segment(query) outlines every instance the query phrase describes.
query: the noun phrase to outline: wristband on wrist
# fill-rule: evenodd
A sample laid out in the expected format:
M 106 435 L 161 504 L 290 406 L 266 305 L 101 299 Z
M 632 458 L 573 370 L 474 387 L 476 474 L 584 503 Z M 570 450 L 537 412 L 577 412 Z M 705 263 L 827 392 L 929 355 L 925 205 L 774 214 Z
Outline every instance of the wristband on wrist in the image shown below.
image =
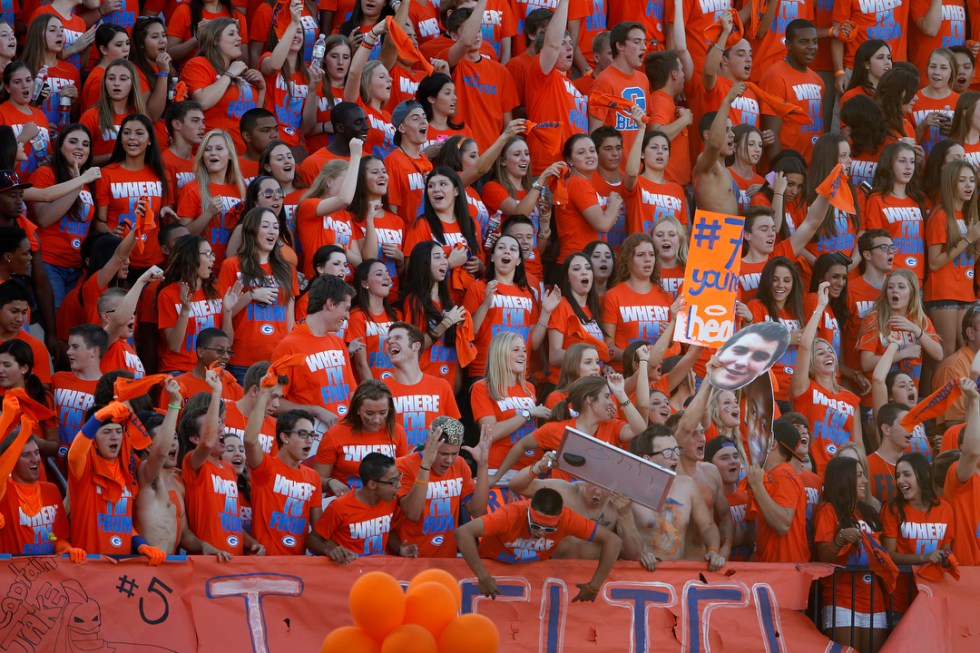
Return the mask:
M 431 467 L 427 467 L 420 465 L 420 470 L 426 471 L 430 471 L 431 469 Z
M 181 405 L 172 403 L 168 403 L 168 408 L 174 410 L 181 410 Z
M 718 547 L 710 546 L 706 548 L 708 552 L 713 552 L 716 554 L 720 554 L 720 551 Z
M 845 76 L 846 74 L 844 70 L 839 70 L 835 71 L 835 77 Z
M 157 72 L 156 75 L 156 77 L 160 78 L 165 77 L 170 77 L 169 72 Z
M 414 485 L 427 486 L 429 481 L 416 478 L 414 481 Z

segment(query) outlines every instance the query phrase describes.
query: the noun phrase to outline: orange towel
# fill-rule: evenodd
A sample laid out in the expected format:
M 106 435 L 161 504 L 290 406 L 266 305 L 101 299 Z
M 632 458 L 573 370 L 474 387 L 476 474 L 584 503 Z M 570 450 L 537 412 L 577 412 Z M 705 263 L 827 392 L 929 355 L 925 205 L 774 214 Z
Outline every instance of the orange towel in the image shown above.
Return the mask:
M 135 216 L 135 223 L 133 228 L 136 233 L 136 248 L 141 254 L 144 249 L 144 242 L 146 238 L 146 233 L 152 231 L 155 227 L 155 215 L 151 207 L 150 201 L 148 197 L 141 197 L 138 201 Z
M 945 578 L 944 574 L 949 574 L 959 581 L 960 575 L 958 569 L 959 565 L 954 555 L 950 553 L 939 563 L 930 562 L 923 565 L 918 568 L 916 573 L 926 579 L 936 582 L 944 582 Z
M 434 72 L 434 68 L 427 58 L 422 54 L 400 26 L 394 20 L 394 16 L 390 16 L 385 19 L 388 27 L 388 37 L 395 47 L 398 53 L 399 57 L 407 61 L 419 63 L 426 75 L 430 75 Z
M 862 536 L 865 550 L 867 554 L 869 566 L 873 572 L 883 583 L 889 595 L 894 593 L 899 574 L 899 571 L 891 557 L 880 543 L 866 533 L 862 532 Z
M 855 208 L 853 196 L 848 180 L 848 176 L 844 171 L 842 164 L 838 164 L 823 182 L 817 187 L 817 193 L 827 198 L 832 206 L 848 214 L 855 214 Z
M 560 175 L 549 179 L 548 185 L 553 197 L 553 203 L 557 206 L 559 206 L 567 204 L 569 200 L 566 179 L 567 177 Z
M 293 354 L 281 357 L 271 364 L 261 382 L 261 387 L 273 387 L 279 384 L 278 377 L 283 376 L 285 371 L 294 367 L 301 365 L 305 359 L 304 354 Z
M 945 412 L 959 397 L 962 393 L 958 380 L 954 379 L 947 383 L 914 406 L 902 419 L 900 424 L 910 432 L 914 426 Z
M 741 40 L 744 36 L 744 27 L 737 11 L 733 9 L 729 10 L 733 20 L 733 28 L 724 46 L 726 49 L 733 46 Z M 705 39 L 711 44 L 715 44 L 720 37 L 722 32 L 722 26 L 720 21 L 717 21 L 703 29 L 703 34 Z
M 474 327 L 471 315 L 467 311 L 464 321 L 456 325 L 456 339 L 455 344 L 459 363 L 461 367 L 466 367 L 475 359 L 477 352 L 473 342 L 475 336 L 474 331 Z
M 555 121 L 541 122 L 536 123 L 529 120 L 525 122 L 525 133 L 529 139 L 532 135 L 539 140 L 547 152 L 560 152 L 562 144 L 561 141 L 560 124 Z
M 631 112 L 636 103 L 628 101 L 623 98 L 596 91 L 594 91 L 590 94 L 589 101 L 589 109 L 590 113 L 599 114 L 597 113 L 606 109 L 607 115 L 610 110 L 631 118 Z M 653 122 L 653 118 L 649 116 L 644 116 L 644 123 L 649 124 Z
M 756 39 L 758 32 L 761 18 L 764 15 L 768 8 L 768 0 L 752 0 L 751 4 L 752 6 L 750 17 L 749 34 L 748 38 Z M 738 16 L 737 11 L 734 15 Z
M 117 378 L 114 384 L 114 392 L 116 400 L 121 402 L 148 394 L 151 388 L 157 384 L 164 383 L 167 379 L 172 378 L 170 374 L 156 374 L 137 379 Z
M 762 90 L 758 85 L 751 82 L 745 82 L 747 88 L 754 92 L 762 103 L 769 107 L 776 116 L 785 121 L 793 122 L 794 124 L 805 125 L 811 124 L 811 119 L 800 107 L 786 102 Z
M 145 449 L 152 443 L 152 439 L 140 421 L 127 405 L 120 402 L 114 401 L 96 412 L 95 417 L 102 421 L 109 421 L 121 425 L 124 431 L 124 445 L 127 440 L 135 449 Z
M 181 80 L 176 83 L 175 87 L 175 91 L 174 102 L 181 102 L 187 100 L 189 96 L 189 90 L 185 82 Z
M 567 347 L 580 342 L 595 347 L 601 360 L 609 362 L 611 358 L 611 353 L 607 345 L 590 334 L 586 330 L 577 316 L 572 315 L 567 319 L 566 329 L 564 333 L 566 340 L 563 346 L 567 349 Z

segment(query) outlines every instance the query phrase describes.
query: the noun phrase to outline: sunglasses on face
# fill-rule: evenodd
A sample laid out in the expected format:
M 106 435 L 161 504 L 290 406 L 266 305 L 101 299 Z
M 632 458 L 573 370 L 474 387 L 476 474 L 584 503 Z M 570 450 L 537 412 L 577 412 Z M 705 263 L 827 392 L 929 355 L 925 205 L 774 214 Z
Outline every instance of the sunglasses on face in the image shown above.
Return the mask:
M 551 534 L 557 531 L 557 526 L 547 526 L 541 525 L 531 520 L 530 512 L 527 517 L 528 520 L 528 525 L 529 531 L 536 530 L 544 534 Z

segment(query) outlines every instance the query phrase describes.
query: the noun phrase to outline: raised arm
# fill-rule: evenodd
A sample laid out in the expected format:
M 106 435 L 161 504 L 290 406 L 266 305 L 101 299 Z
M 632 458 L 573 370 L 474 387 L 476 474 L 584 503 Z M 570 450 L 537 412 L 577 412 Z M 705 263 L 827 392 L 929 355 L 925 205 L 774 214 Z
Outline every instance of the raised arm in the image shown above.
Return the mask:
M 730 12 L 723 12 L 720 19 L 722 30 L 720 36 L 709 49 L 705 61 L 702 73 L 702 83 L 705 89 L 709 92 L 715 88 L 719 71 L 720 64 L 725 50 L 727 41 L 730 36 L 733 29 L 733 19 Z M 771 3 L 775 5 L 780 3 Z
M 365 44 L 369 36 L 372 44 L 387 30 L 387 22 L 381 21 L 375 25 L 364 36 L 365 41 L 360 45 L 356 46 L 350 64 L 344 91 L 344 101 L 356 103 L 360 95 L 360 86 L 363 69 L 369 58 L 372 48 Z
M 421 518 L 427 495 L 430 472 L 439 448 L 439 439 L 443 433 L 441 427 L 430 428 L 421 456 L 422 456 L 420 467 L 410 491 L 399 500 L 399 505 L 405 518 L 416 523 Z
M 301 30 L 301 17 L 303 5 L 302 0 L 290 0 L 289 7 L 290 21 L 270 56 L 263 60 L 260 67 L 260 72 L 267 77 L 280 70 L 288 58 L 294 35 Z
M 732 102 L 743 94 L 747 87 L 742 81 L 734 84 L 722 102 L 712 122 L 704 151 L 698 158 L 694 167 L 694 175 L 706 174 L 715 166 L 726 142 L 727 124 Z
M 790 242 L 795 256 L 799 256 L 804 250 L 807 244 L 812 240 L 827 214 L 830 209 L 829 199 L 818 193 L 813 202 L 809 207 L 805 220 L 798 226 L 796 230 L 790 238 Z M 782 217 L 782 213 L 778 214 Z
M 791 398 L 799 397 L 805 393 L 810 384 L 809 371 L 810 353 L 820 322 L 829 303 L 829 282 L 820 282 L 817 292 L 817 305 L 805 326 L 799 343 L 796 359 L 798 363 L 798 369 L 800 373 L 792 375 L 789 389 Z
M 685 2 L 675 2 L 674 5 L 675 10 L 673 23 L 671 25 L 670 31 L 672 38 L 672 43 L 671 48 L 675 51 L 681 62 L 685 80 L 690 80 L 694 72 L 694 66 L 693 61 L 687 46 L 687 41 L 686 28 L 683 13 Z
M 182 403 L 182 397 L 179 385 L 175 379 L 171 377 L 164 383 L 164 390 L 168 398 L 168 409 L 151 447 L 148 457 L 138 469 L 140 485 L 145 486 L 151 485 L 157 481 L 163 470 L 165 462 L 168 457 L 176 435 L 176 426 Z
M 976 382 L 965 377 L 960 379 L 960 387 L 967 399 L 966 423 L 963 432 L 963 440 L 960 448 L 961 456 L 957 466 L 956 476 L 960 484 L 966 483 L 977 471 L 977 465 L 980 460 L 980 394 L 978 394 Z
M 142 292 L 149 283 L 163 280 L 163 272 L 158 266 L 152 266 L 139 277 L 134 285 L 117 305 L 114 312 L 110 314 L 106 329 L 110 344 L 118 339 L 122 331 L 127 328 L 134 315 Z
M 636 187 L 637 181 L 641 171 L 643 154 L 643 143 L 646 130 L 646 124 L 643 119 L 645 116 L 645 111 L 638 106 L 634 106 L 631 112 L 631 116 L 637 125 L 637 132 L 635 138 L 628 154 L 624 172 L 623 184 L 626 191 L 631 191 Z
M 456 41 L 449 50 L 447 60 L 450 67 L 455 67 L 457 63 L 465 57 L 482 31 L 482 23 L 488 0 L 478 0 L 477 4 L 473 7 L 471 15 L 465 20 L 458 30 Z
M 542 72 L 547 76 L 554 69 L 561 51 L 562 45 L 567 27 L 568 17 L 568 5 L 570 0 L 559 0 L 558 5 L 546 29 L 543 44 L 539 53 L 539 61 Z
M 195 472 L 199 471 L 208 458 L 220 434 L 219 429 L 220 406 L 222 401 L 222 380 L 215 370 L 207 370 L 205 380 L 211 391 L 210 402 L 196 447 L 189 452 L 192 467 Z
M 265 455 L 259 439 L 266 412 L 266 407 L 271 396 L 273 388 L 260 385 L 253 407 L 248 416 L 243 440 L 248 466 L 252 469 L 257 468 L 262 462 Z

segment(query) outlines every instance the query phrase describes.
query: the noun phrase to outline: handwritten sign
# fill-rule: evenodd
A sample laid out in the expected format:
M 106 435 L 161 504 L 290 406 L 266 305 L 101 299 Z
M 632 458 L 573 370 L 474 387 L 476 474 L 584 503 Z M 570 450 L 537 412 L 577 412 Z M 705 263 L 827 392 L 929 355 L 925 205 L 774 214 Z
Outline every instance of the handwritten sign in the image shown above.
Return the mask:
M 676 473 L 570 427 L 566 427 L 557 455 L 558 468 L 563 471 L 580 479 L 626 496 L 636 502 L 653 510 L 661 510 Z
M 744 217 L 697 210 L 694 218 L 689 253 L 683 285 L 683 292 L 688 304 L 687 309 L 678 315 L 673 340 L 717 349 L 734 334 L 735 316 L 734 310 L 737 296 L 744 222 Z

